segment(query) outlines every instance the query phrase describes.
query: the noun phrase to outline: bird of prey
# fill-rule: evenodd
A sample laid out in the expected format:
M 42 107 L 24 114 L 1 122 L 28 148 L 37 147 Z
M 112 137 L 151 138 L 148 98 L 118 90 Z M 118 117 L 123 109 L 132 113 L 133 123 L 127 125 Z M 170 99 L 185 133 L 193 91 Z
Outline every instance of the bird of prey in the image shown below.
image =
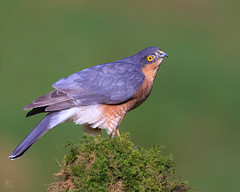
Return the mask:
M 128 111 L 132 110 L 142 104 L 148 97 L 152 89 L 157 72 L 164 58 L 168 55 L 157 47 L 149 47 L 132 56 L 124 58 L 114 62 L 97 65 L 83 70 L 61 79 L 52 85 L 55 90 L 38 98 L 31 103 L 24 107 L 24 110 L 32 109 L 27 113 L 27 117 L 44 112 L 48 113 L 43 119 L 31 132 L 16 148 L 9 157 L 12 160 L 20 157 L 45 133 L 59 124 L 65 122 L 74 122 L 83 126 L 83 131 L 91 135 L 100 134 L 101 129 L 106 129 L 107 133 L 113 137 L 116 132 L 119 136 L 118 126 Z

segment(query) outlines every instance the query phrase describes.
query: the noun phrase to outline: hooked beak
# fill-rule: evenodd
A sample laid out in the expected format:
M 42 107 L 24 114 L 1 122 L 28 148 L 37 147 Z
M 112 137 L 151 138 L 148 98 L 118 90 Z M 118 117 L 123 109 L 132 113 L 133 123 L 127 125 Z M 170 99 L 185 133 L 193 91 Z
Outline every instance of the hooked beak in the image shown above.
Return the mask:
M 165 52 L 161 51 L 160 52 L 160 58 L 168 57 L 168 56 Z

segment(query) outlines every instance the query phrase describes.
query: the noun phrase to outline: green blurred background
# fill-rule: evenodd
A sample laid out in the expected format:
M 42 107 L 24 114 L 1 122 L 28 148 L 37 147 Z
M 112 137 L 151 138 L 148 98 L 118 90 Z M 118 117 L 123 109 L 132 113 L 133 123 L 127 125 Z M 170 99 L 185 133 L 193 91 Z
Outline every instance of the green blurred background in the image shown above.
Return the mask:
M 239 6 L 239 1 L 207 0 L 196 1 L 186 0 L 156 1 L 152 0 L 144 1 L 139 0 L 125 1 L 65 1 L 61 0 L 45 1 L 0 1 L 0 75 L 1 89 L 0 100 L 1 104 L 0 127 L 0 191 L 46 191 L 48 184 L 54 181 L 52 174 L 59 170 L 57 161 L 61 161 L 64 153 L 68 150 L 62 147 L 70 140 L 76 140 L 81 137 L 82 133 L 81 127 L 73 124 L 62 124 L 42 137 L 22 158 L 11 162 L 8 157 L 12 151 L 40 120 L 43 114 L 25 120 L 25 112 L 21 109 L 35 98 L 52 90 L 51 85 L 59 79 L 88 67 L 99 64 L 114 61 L 133 54 L 149 46 L 158 46 L 169 55 L 160 69 L 150 98 L 140 107 L 126 116 L 120 127 L 120 132 L 130 132 L 132 141 L 137 145 L 147 148 L 151 145 L 159 144 L 166 146 L 163 154 L 173 154 L 176 162 L 177 173 L 187 180 L 200 191 L 232 191 L 239 191 L 240 153 L 239 147 L 240 123 L 239 117 L 240 91 L 239 87 L 240 75 L 239 52 L 240 43 Z

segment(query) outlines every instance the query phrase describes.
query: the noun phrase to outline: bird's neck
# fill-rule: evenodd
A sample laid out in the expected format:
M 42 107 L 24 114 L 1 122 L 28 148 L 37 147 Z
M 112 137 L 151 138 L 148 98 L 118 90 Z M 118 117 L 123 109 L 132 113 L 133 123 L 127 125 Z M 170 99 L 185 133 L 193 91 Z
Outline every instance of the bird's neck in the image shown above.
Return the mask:
M 142 69 L 142 71 L 144 74 L 146 79 L 149 83 L 153 83 L 153 81 L 154 81 L 159 68 L 163 60 L 163 58 L 162 58 L 157 61 L 150 64 L 145 65 Z

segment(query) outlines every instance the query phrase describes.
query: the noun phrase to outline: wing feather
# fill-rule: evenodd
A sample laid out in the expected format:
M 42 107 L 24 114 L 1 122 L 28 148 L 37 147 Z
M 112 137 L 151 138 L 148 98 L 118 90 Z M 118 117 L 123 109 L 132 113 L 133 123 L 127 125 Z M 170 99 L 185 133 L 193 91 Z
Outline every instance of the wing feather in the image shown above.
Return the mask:
M 99 65 L 92 67 L 76 73 L 66 78 L 61 79 L 54 84 L 53 83 L 53 87 L 65 93 L 73 99 L 77 105 L 105 104 L 118 104 L 131 99 L 135 92 L 139 89 L 143 82 L 145 77 L 140 67 L 130 63 L 122 63 L 114 62 L 116 63 L 111 63 Z
M 132 98 L 134 94 L 141 86 L 145 78 L 144 74 L 142 72 L 141 68 L 136 65 L 129 63 L 114 62 L 95 66 L 73 74 L 68 77 L 61 79 L 52 85 L 56 90 L 49 93 L 38 98 L 31 103 L 24 107 L 24 110 L 33 109 L 26 115 L 29 116 L 34 115 L 38 113 L 66 109 L 76 106 L 82 106 L 98 104 L 117 104 L 122 103 Z
M 71 99 L 67 94 L 62 92 L 58 90 L 53 90 L 55 91 L 50 92 L 47 94 L 40 97 L 36 99 L 31 103 L 24 107 L 24 111 L 25 110 L 33 108 L 37 108 L 47 106 L 58 103 L 66 101 Z

